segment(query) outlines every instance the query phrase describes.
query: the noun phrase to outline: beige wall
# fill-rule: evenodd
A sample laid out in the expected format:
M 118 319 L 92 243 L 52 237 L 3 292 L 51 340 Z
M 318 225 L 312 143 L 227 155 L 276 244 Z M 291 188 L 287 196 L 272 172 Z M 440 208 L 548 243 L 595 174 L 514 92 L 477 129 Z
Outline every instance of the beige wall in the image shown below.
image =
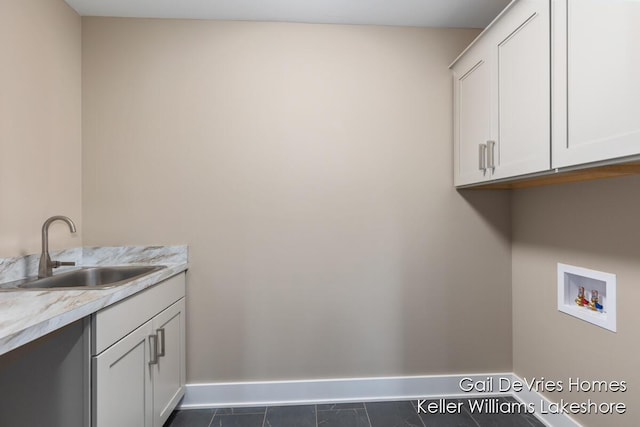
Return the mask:
M 83 208 L 86 244 L 190 244 L 191 265 L 188 276 L 188 383 L 200 382 L 428 374 L 458 372 L 512 371 L 509 195 L 501 193 L 459 195 L 453 188 L 451 151 L 452 107 L 451 76 L 447 66 L 478 32 L 474 31 L 292 24 L 83 18 Z
M 540 376 L 553 380 L 563 380 L 566 386 L 569 377 L 591 380 L 626 380 L 630 389 L 624 393 L 548 393 L 548 397 L 555 401 L 562 398 L 570 402 L 583 402 L 590 398 L 597 402 L 626 402 L 629 412 L 623 416 L 598 416 L 582 417 L 578 420 L 591 427 L 608 426 L 636 426 L 640 413 L 637 403 L 640 399 L 638 362 L 640 313 L 637 308 L 640 300 L 640 252 L 638 220 L 640 216 L 640 199 L 637 198 L 640 178 L 628 178 L 527 190 L 519 190 L 513 193 L 513 287 L 514 367 L 516 374 L 527 377 Z M 556 311 L 556 269 L 559 262 L 617 274 L 617 334 Z
M 81 246 L 81 18 L 61 0 L 28 0 L 20 1 L 0 0 L 0 7 L 0 126 L 0 258 L 40 252 L 40 229 L 45 219 L 52 215 L 61 214 L 70 216 L 79 227 L 77 235 L 72 237 L 63 223 L 51 227 L 51 249 Z

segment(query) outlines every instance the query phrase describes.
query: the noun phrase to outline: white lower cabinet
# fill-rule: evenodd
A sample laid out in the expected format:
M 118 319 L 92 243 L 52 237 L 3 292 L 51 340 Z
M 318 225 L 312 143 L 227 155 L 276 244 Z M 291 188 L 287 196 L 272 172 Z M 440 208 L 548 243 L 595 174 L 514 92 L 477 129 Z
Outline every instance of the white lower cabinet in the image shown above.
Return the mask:
M 93 372 L 94 376 L 93 387 L 93 404 L 94 426 L 137 426 L 152 427 L 153 395 L 151 376 L 152 369 L 149 365 L 149 337 L 152 331 L 151 321 L 149 321 L 99 355 L 93 358 Z
M 92 359 L 92 411 L 93 427 L 161 427 L 184 394 L 185 386 L 185 320 L 184 273 L 98 312 L 92 319 L 94 355 Z M 156 313 L 141 324 L 140 319 L 150 312 Z M 119 337 L 111 344 L 100 337 Z

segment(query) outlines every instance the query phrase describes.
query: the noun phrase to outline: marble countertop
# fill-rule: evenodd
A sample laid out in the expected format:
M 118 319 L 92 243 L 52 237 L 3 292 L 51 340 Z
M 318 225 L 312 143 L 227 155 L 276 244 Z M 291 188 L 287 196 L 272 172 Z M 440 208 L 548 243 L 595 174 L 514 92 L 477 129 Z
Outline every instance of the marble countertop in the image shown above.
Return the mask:
M 0 355 L 10 351 L 134 294 L 172 276 L 184 271 L 188 268 L 186 246 L 149 246 L 139 247 L 80 248 L 52 253 L 52 259 L 67 260 L 75 260 L 78 266 L 115 265 L 165 265 L 165 268 L 131 281 L 123 285 L 108 289 L 84 290 L 14 290 L 6 289 L 0 292 Z M 0 284 L 32 276 L 37 270 L 37 263 L 28 256 L 0 260 Z

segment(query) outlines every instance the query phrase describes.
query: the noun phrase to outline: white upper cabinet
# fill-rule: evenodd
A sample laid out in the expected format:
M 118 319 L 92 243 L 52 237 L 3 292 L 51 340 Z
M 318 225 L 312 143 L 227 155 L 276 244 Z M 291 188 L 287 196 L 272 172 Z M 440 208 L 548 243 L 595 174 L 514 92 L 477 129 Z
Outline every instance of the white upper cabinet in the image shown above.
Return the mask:
M 552 25 L 553 49 L 553 168 L 559 168 L 640 154 L 640 47 L 640 0 L 553 0 L 553 20 Z
M 511 4 L 503 13 L 452 66 L 454 78 L 454 180 L 456 186 L 466 185 L 549 170 L 550 166 L 550 33 L 550 0 L 521 0 Z
M 550 175 L 561 172 L 640 160 L 640 49 L 637 45 L 640 40 L 640 0 L 514 0 L 451 66 L 454 78 L 454 185 L 492 184 Z
M 520 0 L 493 26 L 490 36 L 493 41 L 496 69 L 493 75 L 495 89 L 496 87 L 494 126 L 497 130 L 494 152 L 489 152 L 489 158 L 495 166 L 492 170 L 494 179 L 499 179 L 548 170 L 550 166 L 550 116 L 549 112 L 550 100 L 550 6 L 548 0 Z
M 462 185 L 479 182 L 487 179 L 491 176 L 487 171 L 486 160 L 487 141 L 493 139 L 491 105 L 491 76 L 490 51 L 483 40 L 479 42 L 473 49 L 457 62 L 453 70 L 454 76 L 454 109 L 455 113 L 454 126 L 455 185 Z

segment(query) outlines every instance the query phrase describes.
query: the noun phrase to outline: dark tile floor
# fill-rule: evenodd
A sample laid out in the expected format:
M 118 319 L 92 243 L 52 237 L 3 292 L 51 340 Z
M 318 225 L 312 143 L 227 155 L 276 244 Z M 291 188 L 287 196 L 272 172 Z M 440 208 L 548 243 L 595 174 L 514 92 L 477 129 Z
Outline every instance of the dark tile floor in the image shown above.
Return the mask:
M 453 399 L 445 401 L 457 408 L 458 402 L 460 411 L 454 410 L 452 414 L 433 413 L 418 413 L 417 407 L 418 401 L 396 401 L 286 406 L 189 410 L 175 411 L 163 427 L 399 427 L 403 426 L 410 427 L 542 427 L 546 426 L 532 415 L 524 414 L 496 414 L 489 410 L 479 413 L 470 411 L 468 399 Z M 512 398 L 499 398 L 499 402 L 517 402 Z M 428 401 L 420 407 L 427 408 Z

